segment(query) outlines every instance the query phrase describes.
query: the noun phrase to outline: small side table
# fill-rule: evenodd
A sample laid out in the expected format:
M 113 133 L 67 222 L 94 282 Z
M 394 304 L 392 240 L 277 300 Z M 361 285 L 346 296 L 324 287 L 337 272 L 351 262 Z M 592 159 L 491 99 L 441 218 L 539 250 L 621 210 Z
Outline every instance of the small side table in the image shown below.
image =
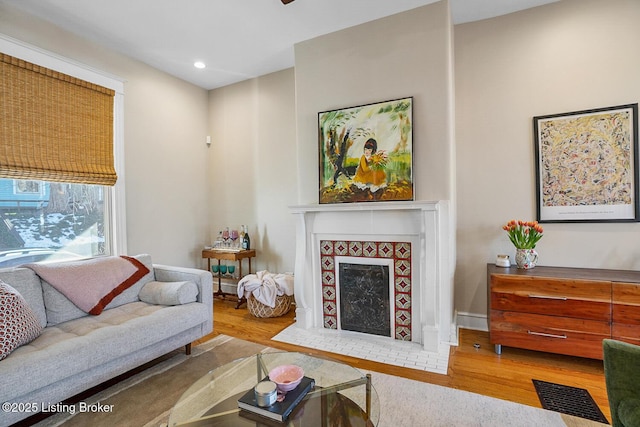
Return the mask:
M 249 269 L 249 275 L 252 269 L 251 264 L 252 260 L 256 255 L 255 249 L 235 251 L 229 251 L 213 249 L 204 249 L 202 252 L 202 257 L 207 259 L 208 265 L 208 271 L 211 271 L 211 259 L 216 259 L 219 267 L 221 260 L 237 261 L 239 266 L 238 271 L 239 277 L 243 278 L 242 267 L 242 260 L 248 257 Z M 222 290 L 221 283 L 221 276 L 219 273 L 218 278 L 218 290 L 214 293 L 214 297 L 220 296 L 223 300 L 227 296 L 236 295 L 234 294 L 226 293 Z M 235 308 L 239 308 L 246 300 L 245 296 L 238 298 L 238 302 Z

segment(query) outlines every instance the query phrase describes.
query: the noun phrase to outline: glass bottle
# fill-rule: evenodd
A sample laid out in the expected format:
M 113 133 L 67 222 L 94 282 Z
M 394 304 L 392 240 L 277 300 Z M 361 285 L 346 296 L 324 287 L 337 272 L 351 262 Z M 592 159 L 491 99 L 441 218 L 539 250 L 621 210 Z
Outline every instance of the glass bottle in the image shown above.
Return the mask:
M 249 250 L 250 248 L 250 239 L 248 231 L 248 229 L 245 225 L 243 240 L 242 238 L 242 249 L 245 250 Z

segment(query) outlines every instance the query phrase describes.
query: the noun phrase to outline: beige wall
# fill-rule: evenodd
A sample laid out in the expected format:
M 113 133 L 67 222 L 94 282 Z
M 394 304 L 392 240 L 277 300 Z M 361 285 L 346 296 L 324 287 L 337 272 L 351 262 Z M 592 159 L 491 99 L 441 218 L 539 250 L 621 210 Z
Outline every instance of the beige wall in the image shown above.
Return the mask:
M 456 308 L 463 313 L 486 315 L 486 263 L 494 261 L 497 253 L 516 254 L 501 226 L 510 219 L 536 219 L 534 146 L 532 117 L 537 116 L 638 102 L 640 98 L 640 52 L 637 46 L 640 35 L 640 3 L 636 0 L 566 0 L 549 5 L 484 21 L 455 26 L 457 173 L 458 197 Z M 640 269 L 640 224 L 632 223 L 544 224 L 545 234 L 537 247 L 542 265 L 632 269 Z
M 210 154 L 212 197 L 211 202 L 211 239 L 222 227 L 249 224 L 254 246 L 259 251 L 257 268 L 278 272 L 293 271 L 295 258 L 295 222 L 288 206 L 318 203 L 318 158 L 317 113 L 331 108 L 352 106 L 409 96 L 414 96 L 414 153 L 416 200 L 451 199 L 453 189 L 452 120 L 451 33 L 447 1 L 345 30 L 298 44 L 295 48 L 296 69 L 287 70 L 211 91 L 209 99 L 209 121 L 213 142 Z
M 295 225 L 287 207 L 296 204 L 297 197 L 295 127 L 295 101 L 293 68 L 214 90 L 209 92 L 209 124 L 212 143 L 209 153 L 210 187 L 211 191 L 210 208 L 210 237 L 213 241 L 219 231 L 226 227 L 238 227 L 242 224 L 248 225 L 252 247 L 259 252 L 253 269 L 275 272 L 292 272 L 295 253 Z
M 448 5 L 446 1 L 423 7 L 317 38 L 296 45 L 295 56 L 298 161 L 299 197 L 301 204 L 318 203 L 318 112 L 405 97 L 413 96 L 413 133 L 415 200 L 450 200 L 453 196 L 452 137 L 451 133 L 452 81 L 450 66 L 452 62 L 451 33 Z
M 150 253 L 154 262 L 187 266 L 201 265 L 201 250 L 207 238 L 209 228 L 206 150 L 205 138 L 207 130 L 207 91 L 201 89 L 133 60 L 76 37 L 41 20 L 27 16 L 3 3 L 0 7 L 0 33 L 125 79 L 125 103 L 124 107 L 125 171 L 117 171 L 126 181 L 128 248 L 129 254 Z

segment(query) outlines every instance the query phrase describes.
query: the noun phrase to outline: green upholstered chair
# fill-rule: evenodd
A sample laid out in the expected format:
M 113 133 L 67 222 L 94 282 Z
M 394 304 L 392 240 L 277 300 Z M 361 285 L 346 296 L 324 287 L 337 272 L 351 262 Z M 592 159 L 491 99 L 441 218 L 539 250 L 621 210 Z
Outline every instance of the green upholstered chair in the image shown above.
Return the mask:
M 607 392 L 611 413 L 612 427 L 625 426 L 623 427 L 640 426 L 640 346 L 635 345 L 615 340 L 605 339 L 603 343 L 604 359 L 604 369 Z

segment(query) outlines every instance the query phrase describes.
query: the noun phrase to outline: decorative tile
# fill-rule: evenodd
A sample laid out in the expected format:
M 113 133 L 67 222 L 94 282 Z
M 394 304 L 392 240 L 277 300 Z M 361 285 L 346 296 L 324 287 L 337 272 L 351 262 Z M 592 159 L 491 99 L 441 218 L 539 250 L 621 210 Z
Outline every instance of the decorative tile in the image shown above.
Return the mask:
M 324 319 L 324 328 L 329 329 L 337 329 L 337 322 L 336 318 L 328 316 L 327 315 Z
M 334 245 L 334 251 L 335 255 L 342 256 L 343 256 L 347 255 L 348 251 L 348 243 L 344 241 L 336 241 Z
M 336 304 L 335 301 L 325 301 L 323 304 L 323 312 L 325 315 L 336 316 L 337 314 Z
M 325 285 L 334 285 L 334 287 L 336 282 L 335 278 L 335 274 L 334 271 L 324 271 L 322 274 L 322 284 Z
M 395 316 L 395 323 L 398 327 L 398 325 L 405 326 L 410 326 L 411 322 L 411 316 L 410 311 L 406 310 L 397 310 Z
M 321 269 L 324 270 L 335 270 L 334 257 L 332 256 L 322 256 L 321 259 Z
M 335 301 L 336 299 L 336 291 L 334 286 L 323 286 L 323 301 Z
M 395 287 L 393 298 L 395 302 L 394 310 L 396 318 L 396 324 L 395 339 L 405 341 L 411 341 L 411 242 L 405 242 L 340 241 L 320 240 L 323 309 L 324 317 L 324 328 L 337 329 L 336 280 L 335 270 L 337 266 L 334 256 L 350 256 L 355 257 L 392 259 L 393 263 Z
M 333 241 L 329 241 L 323 240 L 320 243 L 320 248 L 321 254 L 326 255 L 332 255 L 333 253 Z
M 357 257 L 361 257 L 363 252 L 363 242 L 358 241 L 354 241 L 349 243 L 349 256 Z
M 392 258 L 394 254 L 394 252 L 393 243 L 389 242 L 380 242 L 378 246 L 378 256 L 382 258 Z
M 404 341 L 411 341 L 411 330 L 408 328 L 404 326 L 396 326 L 395 337 L 396 339 Z
M 395 263 L 395 274 L 399 276 L 409 276 L 411 272 L 411 268 L 410 261 L 408 260 L 396 260 Z
M 411 281 L 410 277 L 404 276 L 395 276 L 395 288 L 396 292 L 409 293 L 411 290 Z
M 403 309 L 407 310 L 411 308 L 411 299 L 409 294 L 399 293 L 397 293 L 395 297 L 396 305 L 396 310 Z
M 377 257 L 377 244 L 374 242 L 364 242 L 363 245 L 363 255 L 366 257 Z
M 407 242 L 398 242 L 396 243 L 395 252 L 395 257 L 401 259 L 409 259 L 411 256 L 411 243 Z

